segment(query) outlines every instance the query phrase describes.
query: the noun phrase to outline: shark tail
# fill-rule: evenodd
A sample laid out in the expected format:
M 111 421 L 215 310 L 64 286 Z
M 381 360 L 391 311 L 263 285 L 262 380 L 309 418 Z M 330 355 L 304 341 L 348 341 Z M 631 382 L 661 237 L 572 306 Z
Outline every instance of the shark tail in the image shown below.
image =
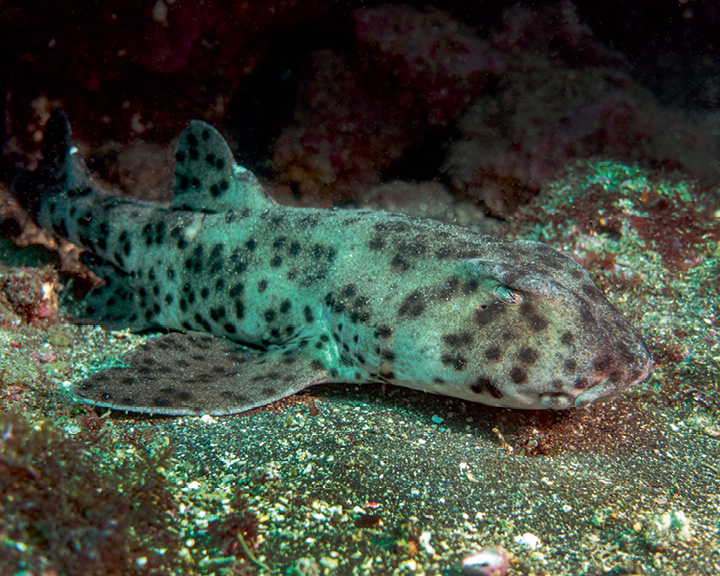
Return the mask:
M 13 180 L 12 189 L 15 197 L 28 212 L 34 220 L 38 221 L 43 202 L 46 198 L 69 190 L 86 188 L 88 184 L 86 169 L 73 143 L 69 123 L 65 114 L 60 109 L 53 109 L 45 126 L 41 162 L 34 172 L 20 169 Z

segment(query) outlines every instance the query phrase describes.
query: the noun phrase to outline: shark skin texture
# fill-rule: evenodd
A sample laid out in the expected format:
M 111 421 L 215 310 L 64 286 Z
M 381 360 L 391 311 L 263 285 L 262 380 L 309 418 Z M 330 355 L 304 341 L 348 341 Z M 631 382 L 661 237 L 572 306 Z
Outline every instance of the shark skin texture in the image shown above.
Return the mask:
M 107 369 L 72 385 L 76 398 L 99 406 L 153 414 L 235 414 L 284 398 L 315 384 L 327 382 L 382 382 L 494 406 L 524 409 L 567 409 L 614 397 L 647 377 L 653 360 L 639 334 L 607 300 L 579 264 L 543 243 L 501 240 L 435 221 L 379 211 L 299 208 L 280 205 L 269 197 L 253 174 L 237 164 L 221 133 L 202 121 L 192 121 L 180 137 L 176 152 L 175 200 L 167 207 L 109 195 L 94 185 L 72 140 L 65 114 L 55 110 L 46 126 L 42 162 L 36 170 L 18 175 L 13 191 L 39 225 L 85 249 L 82 260 L 106 282 L 86 297 L 86 313 L 111 327 L 174 332 L 151 340 L 123 359 L 127 366 Z

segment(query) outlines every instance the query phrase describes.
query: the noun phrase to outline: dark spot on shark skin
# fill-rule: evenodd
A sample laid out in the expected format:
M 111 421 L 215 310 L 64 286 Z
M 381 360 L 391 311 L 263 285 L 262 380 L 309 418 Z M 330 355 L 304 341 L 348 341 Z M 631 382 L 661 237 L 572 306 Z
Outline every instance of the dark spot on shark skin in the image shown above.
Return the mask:
M 586 302 L 583 301 L 580 310 L 579 320 L 581 325 L 584 329 L 588 331 L 592 331 L 596 329 L 597 322 L 589 307 Z
M 572 346 L 574 342 L 574 337 L 573 333 L 570 332 L 566 332 L 561 335 L 560 342 L 565 346 Z
M 327 293 L 324 298 L 325 304 L 329 306 L 333 312 L 340 313 L 344 312 L 345 308 L 344 303 L 337 299 L 335 297 L 332 293 Z
M 379 236 L 374 237 L 369 240 L 368 245 L 369 250 L 374 251 L 380 251 L 384 249 L 385 245 L 385 240 Z
M 378 325 L 376 333 L 376 337 L 383 338 L 389 338 L 393 333 L 393 329 L 390 327 L 386 325 Z
M 396 254 L 393 258 L 390 263 L 392 270 L 399 273 L 403 273 L 409 270 L 411 266 L 400 254 Z
M 526 301 L 519 306 L 521 316 L 522 315 L 532 331 L 537 332 L 543 331 L 547 328 L 548 324 L 547 320 L 541 315 L 537 311 L 531 303 Z
M 318 261 L 319 260 L 323 258 L 325 252 L 323 246 L 319 244 L 315 244 L 311 249 L 311 254 L 314 260 Z
M 614 360 L 613 356 L 609 351 L 600 355 L 594 359 L 592 365 L 594 370 L 598 372 L 603 373 L 607 372 L 614 364 Z
M 276 314 L 274 310 L 272 309 L 266 309 L 263 314 L 265 321 L 269 323 L 274 321 L 275 319 Z
M 622 380 L 625 375 L 625 371 L 621 369 L 617 369 L 617 370 L 612 371 L 608 377 L 608 381 L 613 384 L 617 384 L 618 383 Z
M 191 133 L 187 135 L 187 141 L 190 147 L 196 148 L 199 144 L 199 142 L 195 134 Z M 208 136 L 209 138 L 209 134 L 208 132 Z
M 257 289 L 258 293 L 264 293 L 268 286 L 268 284 L 267 280 L 263 279 L 258 282 Z
M 624 342 L 616 342 L 614 345 L 620 357 L 625 364 L 633 364 L 634 356 L 628 347 Z
M 276 255 L 270 261 L 270 266 L 274 268 L 277 268 L 281 266 L 283 261 L 281 257 Z
M 59 222 L 53 222 L 52 226 L 54 233 L 58 236 L 63 238 L 67 238 L 68 234 L 68 230 L 64 219 L 60 219 Z
M 287 241 L 287 237 L 283 236 L 280 236 L 275 238 L 272 245 L 274 250 L 279 250 L 283 249 Z
M 502 356 L 502 351 L 499 347 L 493 346 L 484 351 L 484 357 L 490 361 L 495 361 L 499 360 Z
M 244 317 L 244 305 L 241 301 L 237 301 L 236 303 L 235 301 L 235 314 L 236 318 L 241 319 Z
M 538 351 L 534 348 L 525 346 L 521 348 L 517 354 L 517 358 L 522 362 L 527 365 L 531 365 L 535 363 L 539 359 L 540 355 Z
M 94 248 L 95 248 L 92 241 L 88 235 L 80 233 L 79 235 L 78 233 L 78 242 L 89 250 L 94 252 Z
M 496 321 L 503 316 L 507 309 L 506 305 L 498 304 L 497 303 L 485 308 L 479 308 L 475 310 L 474 317 L 475 322 L 480 328 L 484 328 L 489 324 Z
M 565 360 L 563 364 L 564 372 L 569 373 L 574 373 L 577 368 L 577 364 L 576 360 L 572 358 L 569 358 Z
M 314 314 L 313 314 L 312 310 L 309 305 L 306 305 L 303 310 L 303 312 L 304 318 L 307 323 L 313 323 L 315 320 Z
M 92 220 L 92 214 L 87 213 L 80 217 L 76 221 L 77 225 L 86 228 L 89 226 Z M 120 237 L 120 241 L 124 241 L 127 236 L 127 232 L 123 232 Z M 51 209 L 56 205 L 52 204 Z
M 357 288 L 355 284 L 349 283 L 342 288 L 340 292 L 340 297 L 347 299 L 352 297 L 357 293 Z
M 399 316 L 405 316 L 413 318 L 416 318 L 422 315 L 426 307 L 424 295 L 419 290 L 415 290 L 408 295 L 403 301 L 398 311 Z
M 441 357 L 441 361 L 444 365 L 448 366 L 452 366 L 455 371 L 461 371 L 465 366 L 467 361 L 462 355 L 458 354 L 443 354 Z
M 491 381 L 491 380 L 485 377 L 481 377 L 471 386 L 471 390 L 475 393 L 480 394 L 488 393 L 494 398 L 499 399 L 503 397 L 502 393 L 498 389 Z
M 212 328 L 209 322 L 202 317 L 199 313 L 195 313 L 195 319 L 198 324 L 207 332 L 211 332 Z
M 527 373 L 521 368 L 516 366 L 512 368 L 509 374 L 512 381 L 516 384 L 524 384 L 527 380 Z
M 301 250 L 301 244 L 298 242 L 293 241 L 290 245 L 288 252 L 289 255 L 294 257 L 298 256 Z
M 367 306 L 370 302 L 369 298 L 368 298 L 364 296 L 358 296 L 355 300 L 353 304 L 353 306 L 357 309 L 361 309 Z
M 183 151 L 179 151 L 179 149 L 175 154 L 175 158 L 176 162 L 181 163 L 183 163 L 185 160 L 185 155 Z
M 586 377 L 578 377 L 574 382 L 574 387 L 578 389 L 586 389 L 589 385 L 590 384 Z
M 223 260 L 223 254 L 225 246 L 222 242 L 214 245 L 210 253 L 209 258 L 210 268 L 209 270 L 211 274 L 216 274 L 224 268 L 225 264 Z
M 276 228 L 278 227 L 285 222 L 285 216 L 281 214 L 275 214 L 269 218 L 269 224 L 272 228 Z
M 279 309 L 281 313 L 287 313 L 291 310 L 292 304 L 290 300 L 286 299 L 282 301 L 282 302 Z
M 254 251 L 257 245 L 257 244 L 256 240 L 252 239 L 250 239 L 245 243 L 245 247 L 250 251 Z
M 469 332 L 461 332 L 453 334 L 447 334 L 442 337 L 445 344 L 452 348 L 466 348 L 472 345 L 473 341 L 473 335 Z
M 210 312 L 210 316 L 213 321 L 217 322 L 226 317 L 226 311 L 224 307 L 220 306 L 221 307 L 211 308 Z
M 451 246 L 443 246 L 435 251 L 435 258 L 439 260 L 449 259 L 456 253 L 456 249 Z
M 589 283 L 585 283 L 581 285 L 581 289 L 584 295 L 595 302 L 599 301 L 604 300 L 604 296 L 600 291 L 594 284 Z

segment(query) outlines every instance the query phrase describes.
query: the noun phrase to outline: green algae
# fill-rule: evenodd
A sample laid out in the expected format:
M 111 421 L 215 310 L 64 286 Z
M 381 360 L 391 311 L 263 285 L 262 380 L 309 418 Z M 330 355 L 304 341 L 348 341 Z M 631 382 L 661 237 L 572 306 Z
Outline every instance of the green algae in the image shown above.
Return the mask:
M 100 487 L 105 495 L 122 484 L 124 492 L 109 504 L 99 499 L 87 505 L 84 520 L 113 517 L 114 506 L 151 508 L 138 516 L 160 518 L 140 533 L 119 531 L 123 568 L 137 574 L 253 574 L 259 569 L 248 562 L 237 534 L 256 558 L 276 572 L 291 574 L 458 574 L 462 556 L 481 546 L 501 545 L 511 553 L 513 574 L 552 576 L 718 574 L 720 565 L 717 555 L 720 500 L 716 495 L 720 449 L 718 418 L 718 245 L 714 240 L 712 196 L 699 203 L 692 185 L 658 178 L 628 166 L 587 164 L 550 185 L 514 226 L 514 234 L 546 240 L 582 261 L 612 301 L 638 325 L 651 346 L 658 366 L 649 381 L 612 403 L 563 414 L 512 412 L 387 387 L 325 387 L 314 390 L 307 405 L 288 403 L 235 417 L 150 419 L 111 414 L 102 418 L 72 403 L 62 387 L 65 381 L 78 379 L 137 345 L 146 337 L 59 322 L 53 327 L 12 325 L 0 332 L 2 386 L 0 436 L 14 420 L 38 450 L 49 442 L 76 480 L 66 479 L 69 495 L 80 485 Z M 77 566 L 93 566 L 89 548 L 66 546 L 68 540 L 36 540 L 20 515 L 0 528 L 0 541 L 14 556 L 6 571 L 39 571 L 58 561 L 55 545 Z M 649 244 L 632 224 L 634 218 L 649 218 L 656 186 L 675 214 L 698 237 L 687 252 L 668 252 L 671 233 Z M 140 491 L 145 473 L 157 485 L 154 495 Z M 104 543 L 102 531 L 86 546 Z M 32 462 L 44 463 L 48 455 L 36 453 Z M 56 507 L 58 492 L 44 496 Z
M 0 411 L 0 545 L 4 550 L 0 557 L 0 573 L 11 574 L 20 568 L 32 572 L 52 570 L 60 574 L 123 574 L 170 573 L 183 567 L 177 554 L 179 546 L 170 515 L 175 503 L 164 476 L 159 470 L 166 464 L 170 454 L 168 449 L 154 453 L 141 449 L 131 457 L 119 459 L 101 432 L 74 439 L 50 421 L 30 419 L 18 415 Z

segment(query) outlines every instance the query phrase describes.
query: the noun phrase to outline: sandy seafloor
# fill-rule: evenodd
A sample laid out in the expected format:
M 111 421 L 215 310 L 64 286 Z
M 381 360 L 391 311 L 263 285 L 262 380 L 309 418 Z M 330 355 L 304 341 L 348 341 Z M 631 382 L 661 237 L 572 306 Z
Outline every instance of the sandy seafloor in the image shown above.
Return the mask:
M 463 557 L 486 546 L 502 546 L 510 553 L 510 575 L 720 575 L 720 431 L 716 399 L 720 353 L 714 328 L 718 306 L 713 246 L 704 246 L 711 290 L 702 298 L 691 293 L 678 294 L 671 278 L 661 296 L 679 307 L 663 310 L 650 289 L 644 302 L 633 301 L 633 292 L 609 297 L 635 320 L 656 311 L 639 324 L 660 364 L 650 379 L 611 403 L 562 414 L 502 410 L 388 386 L 325 385 L 307 391 L 295 400 L 238 416 L 155 418 L 114 413 L 105 420 L 118 452 L 131 448 L 121 440 L 130 431 L 151 429 L 156 443 L 175 447 L 171 461 L 164 469 L 179 505 L 176 515 L 178 533 L 184 540 L 185 574 L 263 573 L 267 570 L 244 562 L 242 553 L 228 554 L 199 546 L 193 537 L 226 512 L 231 494 L 246 496 L 259 524 L 253 552 L 261 562 L 281 574 L 459 574 Z M 10 386 L 37 381 L 41 371 L 53 389 L 42 388 L 42 403 L 32 398 L 39 386 L 20 386 L 21 400 L 2 409 L 23 410 L 29 419 L 52 419 L 71 437 L 79 434 L 78 410 L 68 411 L 62 383 L 82 377 L 146 337 L 104 332 L 98 327 L 72 325 L 59 320 L 49 328 L 7 323 L 0 333 L 4 394 L 11 395 Z M 679 312 L 689 300 L 685 320 L 710 333 L 683 330 L 684 356 L 671 362 L 669 353 L 658 358 L 664 321 L 685 326 Z M 17 254 L 5 244 L 5 265 L 18 265 Z M 692 274 L 676 274 L 678 282 Z M 686 370 L 673 369 L 684 361 Z

